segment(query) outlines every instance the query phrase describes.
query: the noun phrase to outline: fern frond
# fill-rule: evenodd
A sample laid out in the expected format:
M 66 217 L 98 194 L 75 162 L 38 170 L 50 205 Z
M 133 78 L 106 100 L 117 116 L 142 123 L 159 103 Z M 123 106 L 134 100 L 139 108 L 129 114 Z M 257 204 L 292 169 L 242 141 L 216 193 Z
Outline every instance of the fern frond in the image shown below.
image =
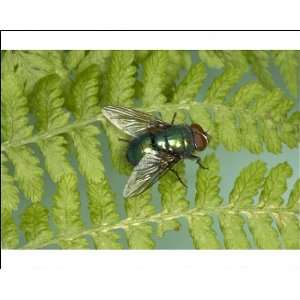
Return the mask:
M 90 51 L 86 51 L 85 55 L 80 62 L 77 69 L 77 72 L 81 72 L 83 71 L 92 65 L 96 64 L 98 67 L 100 72 L 103 73 L 107 70 L 108 63 L 111 55 L 111 51 L 109 50 L 99 50 L 101 51 L 96 50 L 92 50 Z
M 287 178 L 291 177 L 293 172 L 291 166 L 286 162 L 279 164 L 276 167 L 272 168 L 266 179 L 264 183 L 263 189 L 260 195 L 260 206 L 278 207 L 283 203 L 283 199 L 281 197 L 283 193 L 287 190 Z
M 189 103 L 195 100 L 202 83 L 206 76 L 206 73 L 205 68 L 203 64 L 196 64 L 189 70 L 186 76 L 179 84 L 176 88 L 173 98 L 172 103 Z
M 199 50 L 198 53 L 200 60 L 204 62 L 208 67 L 219 69 L 225 67 L 225 69 L 228 68 L 237 68 L 244 72 L 248 69 L 248 64 L 244 51 L 234 50 Z
M 253 162 L 243 169 L 238 177 L 235 182 L 234 187 L 230 194 L 229 199 L 229 203 L 235 207 L 239 207 L 241 208 L 253 205 L 253 197 L 257 194 L 263 183 L 264 177 L 267 170 L 266 165 L 264 162 L 258 160 Z
M 113 51 L 112 53 L 111 60 L 108 71 L 107 80 L 107 98 L 103 100 L 111 105 L 132 106 L 132 102 L 135 91 L 134 91 L 136 67 L 133 65 L 135 57 L 133 51 Z
M 48 221 L 48 212 L 46 208 L 42 206 L 41 202 L 37 202 L 39 203 L 34 203 L 29 206 L 23 214 L 20 227 L 24 231 L 26 240 L 27 243 L 31 243 L 35 245 L 41 245 L 47 241 L 51 240 L 53 233 L 50 231 Z
M 135 79 L 136 68 L 134 65 L 135 56 L 133 51 L 113 51 L 111 61 L 108 72 L 107 85 L 107 100 L 104 99 L 107 103 L 124 106 L 132 106 L 135 91 L 134 89 L 136 84 Z M 122 133 L 106 122 L 106 130 L 109 140 L 109 145 L 111 150 L 113 163 L 116 168 L 122 173 L 126 172 L 128 169 L 128 165 L 124 153 L 126 152 L 124 143 L 120 142 L 118 139 L 122 134 Z
M 300 249 L 300 240 L 299 236 L 300 228 L 299 220 L 298 216 L 300 211 L 300 178 L 295 183 L 292 191 L 290 194 L 287 206 L 288 209 L 294 210 L 297 215 L 288 214 L 281 216 L 275 216 L 280 232 L 283 237 L 285 247 L 289 249 Z
M 274 88 L 275 86 L 269 67 L 270 67 L 269 62 L 270 58 L 268 52 L 266 51 L 259 50 L 257 51 L 246 51 L 246 56 L 248 61 L 252 68 L 252 70 L 259 80 L 263 85 L 265 87 L 270 90 Z
M 42 196 L 43 190 L 43 171 L 40 167 L 40 162 L 36 157 L 31 149 L 26 147 L 16 149 L 12 147 L 7 154 L 8 158 L 10 159 L 14 167 L 14 175 L 18 183 L 18 185 L 27 198 L 32 200 L 34 202 L 40 201 Z
M 22 87 L 20 83 L 15 80 L 14 74 L 9 73 L 4 76 L 1 80 L 1 129 L 4 141 L 13 142 L 14 140 L 23 139 L 29 137 L 32 133 L 32 127 L 28 121 L 28 113 L 27 100 L 23 93 Z
M 19 238 L 18 234 L 17 227 L 12 217 L 12 215 L 11 211 L 1 207 L 1 247 L 5 249 L 13 249 L 18 247 L 19 242 Z
M 164 90 L 166 86 L 166 79 L 167 75 L 166 74 L 167 70 L 168 56 L 166 51 L 153 51 L 147 58 L 144 63 L 144 67 L 143 96 L 143 103 L 148 106 L 155 104 L 161 104 L 166 102 L 166 97 L 164 94 Z
M 71 95 L 68 104 L 69 109 L 73 112 L 77 120 L 84 120 L 96 115 L 100 112 L 100 108 L 98 105 L 99 81 L 99 72 L 97 66 L 93 65 L 79 74 L 72 88 Z M 102 174 L 103 168 L 100 158 L 101 158 L 99 149 L 100 145 L 98 137 L 99 132 L 99 128 L 94 125 L 89 125 L 82 128 L 74 129 L 69 133 L 72 138 L 75 148 L 80 170 L 83 175 L 87 177 L 87 179 L 96 182 L 100 182 L 99 174 Z M 71 98 L 73 102 L 69 102 Z
M 199 168 L 197 173 L 196 196 L 196 206 L 200 208 L 203 207 L 207 208 L 210 207 L 216 207 L 220 205 L 223 201 L 219 194 L 220 190 L 219 185 L 221 179 L 219 175 L 220 168 L 219 163 L 215 155 L 211 154 L 211 155 L 206 156 L 202 163 L 203 165 L 208 167 L 208 170 L 204 170 Z
M 54 206 L 52 210 L 53 218 L 54 222 L 58 229 L 59 234 L 62 238 L 59 243 L 63 248 L 87 248 L 87 240 L 83 237 L 72 239 L 68 239 L 67 237 L 83 228 L 83 225 L 80 216 L 80 199 L 79 194 L 77 191 L 77 181 L 75 176 L 71 175 L 67 175 L 61 178 L 58 184 L 58 188 L 56 193 L 54 197 Z M 65 235 L 65 239 L 63 238 Z
M 293 189 L 290 194 L 288 202 L 288 208 L 292 209 L 296 209 L 294 210 L 299 211 L 300 209 L 300 179 L 297 179 L 294 185 Z
M 99 134 L 103 127 L 110 140 L 111 156 L 114 165 L 121 173 L 128 174 L 133 170 L 125 158 L 127 144 L 117 141 L 121 133 L 107 124 L 100 111 L 102 105 L 113 104 L 132 106 L 135 97 L 142 111 L 160 112 L 167 123 L 177 111 L 176 123 L 193 122 L 200 124 L 212 137 L 208 147 L 224 146 L 226 150 L 235 151 L 245 148 L 254 153 L 268 152 L 279 153 L 285 144 L 292 149 L 299 146 L 300 112 L 293 112 L 295 100 L 288 97 L 278 88 L 271 72 L 272 66 L 268 51 L 216 51 L 198 54 L 207 67 L 224 67 L 224 71 L 213 80 L 204 99 L 195 99 L 205 77 L 204 63 L 191 64 L 191 60 L 195 53 L 184 51 L 81 51 L 6 51 L 2 57 L 1 126 L 2 130 L 1 159 L 2 198 L 1 221 L 4 228 L 2 232 L 2 246 L 6 248 L 41 248 L 45 247 L 115 249 L 125 248 L 144 249 L 154 248 L 156 239 L 169 230 L 182 231 L 181 222 L 187 223 L 194 246 L 201 249 L 214 248 L 238 249 L 257 248 L 270 249 L 284 248 L 291 249 L 299 248 L 299 179 L 286 202 L 287 179 L 292 175 L 292 168 L 286 163 L 277 164 L 266 176 L 266 164 L 261 161 L 254 161 L 243 169 L 237 178 L 229 196 L 220 195 L 220 165 L 215 155 L 207 155 L 202 162 L 209 170 L 199 169 L 197 173 L 195 206 L 187 201 L 185 190 L 170 171 L 160 180 L 158 188 L 162 206 L 157 212 L 151 202 L 151 190 L 133 199 L 124 200 L 127 217 L 120 218 L 112 188 L 111 172 L 106 173 L 103 166 L 100 139 L 106 139 L 105 134 Z M 272 55 L 290 91 L 295 95 L 295 86 L 289 82 L 295 79 L 295 60 L 290 53 L 280 54 L 275 51 Z M 43 206 L 42 195 L 49 195 L 49 188 L 43 184 L 48 181 L 44 174 L 44 167 L 48 173 L 56 190 L 53 199 L 47 199 L 47 209 Z M 15 213 L 19 200 L 19 194 L 25 196 L 28 207 Z M 247 71 L 250 66 L 257 77 L 248 81 Z M 181 178 L 184 173 L 184 164 L 177 165 Z M 25 246 L 19 236 L 19 230 L 25 234 Z M 120 237 L 122 231 L 126 234 L 127 246 Z M 285 74 L 287 65 L 291 66 L 291 74 Z M 22 221 L 20 227 L 18 220 L 20 214 Z M 77 174 L 77 164 L 81 175 Z
M 180 183 L 174 174 L 170 172 L 172 174 L 167 174 L 160 180 L 159 185 L 159 190 L 161 194 L 162 213 L 168 214 L 171 213 L 179 213 L 187 209 L 190 203 L 186 199 L 186 190 L 184 186 Z M 162 237 L 164 233 L 168 230 L 180 230 L 180 224 L 175 220 L 165 222 L 161 222 L 157 228 L 158 236 Z M 183 162 L 177 165 L 174 169 L 179 174 L 184 174 L 184 166 Z
M 196 185 L 196 196 L 195 200 L 196 204 L 196 207 L 200 209 L 203 208 L 207 209 L 208 208 L 218 207 L 222 203 L 222 199 L 219 194 L 220 189 L 219 188 L 220 177 L 219 176 L 219 163 L 217 160 L 216 156 L 212 154 L 213 155 L 206 156 L 203 161 L 203 165 L 209 166 L 209 170 L 198 169 Z M 215 232 L 213 228 L 213 222 L 212 215 L 193 215 L 188 217 L 189 224 L 189 228 L 193 241 L 195 248 L 199 249 L 201 248 L 216 249 L 221 247 L 220 243 L 216 237 Z
M 16 71 L 16 75 L 20 81 L 24 83 L 25 91 L 24 89 L 26 95 L 30 94 L 35 83 L 41 78 L 50 74 L 58 74 L 62 78 L 67 78 L 67 71 L 63 64 L 63 59 L 62 52 L 58 51 L 39 51 L 35 50 L 33 51 L 9 51 L 10 55 L 4 57 L 5 61 L 7 59 L 7 64 L 13 64 L 13 67 Z
M 291 94 L 296 98 L 299 94 L 299 84 L 300 62 L 300 52 L 296 50 L 295 51 L 289 50 L 285 50 L 281 51 L 271 51 L 271 54 L 275 62 L 275 63 L 279 68 L 281 74 Z
M 149 249 L 154 248 L 155 244 L 151 237 L 152 233 L 152 226 L 144 222 L 138 223 L 140 222 L 134 222 L 125 229 L 129 248 L 132 249 Z M 126 200 L 125 206 L 127 214 L 129 220 L 141 218 L 141 219 L 146 218 L 152 215 L 155 211 L 154 207 L 150 203 L 150 199 L 151 199 L 149 191 L 141 195 L 134 198 Z
M 192 215 L 189 219 L 189 228 L 190 234 L 192 238 L 194 247 L 197 249 L 218 249 L 222 247 L 216 237 L 215 231 L 213 229 L 213 221 L 211 217 L 206 215 L 194 216 Z
M 96 184 L 94 183 L 88 183 L 89 208 L 91 220 L 94 226 L 115 224 L 119 221 L 119 217 L 114 199 L 108 183 L 105 177 L 101 182 Z M 122 247 L 118 240 L 119 240 L 119 236 L 116 232 L 112 231 L 107 231 L 103 232 L 95 232 L 91 234 L 95 243 L 97 249 L 121 249 Z
M 99 81 L 99 76 L 100 76 L 98 68 L 96 65 L 93 65 L 88 68 L 83 71 L 84 72 L 79 73 L 72 87 L 71 95 L 66 104 L 66 105 L 74 114 L 77 120 L 82 120 L 94 116 L 100 112 L 100 109 L 98 105 Z
M 31 99 L 30 105 L 37 119 L 36 127 L 40 131 L 47 131 L 53 129 L 62 127 L 68 124 L 69 118 L 69 114 L 63 110 L 64 99 L 62 97 L 62 93 L 61 80 L 57 75 L 53 74 L 42 78 L 42 79 L 37 82 L 35 86 L 33 91 L 33 95 Z
M 18 188 L 17 190 L 16 184 L 12 175 L 10 174 L 8 169 L 6 165 L 7 161 L 7 159 L 6 155 L 1 153 L 1 200 L 2 198 L 1 204 L 1 208 L 10 212 L 17 208 L 19 201 Z
M 64 99 L 62 97 L 61 83 L 60 78 L 56 75 L 50 75 L 39 80 L 35 86 L 31 103 L 32 109 L 37 119 L 36 127 L 39 132 L 47 132 L 54 129 L 63 127 L 68 124 L 69 114 L 63 110 Z M 46 140 L 42 140 L 38 144 L 45 158 L 45 163 L 47 171 L 54 182 L 58 182 L 63 175 L 73 173 L 73 169 L 67 159 L 67 151 L 66 146 L 67 142 L 63 136 L 55 136 Z
M 218 104 L 223 102 L 225 98 L 236 83 L 241 79 L 244 72 L 245 71 L 235 67 L 227 67 L 222 74 L 215 79 L 209 89 L 208 89 L 206 97 L 204 101 L 205 103 L 214 104 Z
M 28 115 L 27 100 L 24 96 L 19 82 L 14 80 L 13 74 L 8 74 L 2 78 L 2 85 L 1 102 L 2 106 L 1 115 L 1 126 L 3 134 L 3 138 L 5 142 L 12 143 L 16 140 L 27 138 L 32 134 L 32 127 L 28 121 Z M 28 198 L 32 199 L 32 201 L 37 201 L 41 199 L 43 189 L 42 170 L 39 166 L 39 161 L 33 154 L 32 150 L 28 146 L 24 146 L 18 149 L 12 147 L 7 153 L 7 157 L 11 160 L 15 170 L 15 177 L 21 189 Z
M 219 69 L 224 67 L 224 63 L 221 58 L 217 55 L 216 51 L 212 50 L 199 50 L 198 53 L 200 60 L 205 63 L 208 67 L 213 68 Z
M 222 230 L 224 237 L 224 245 L 226 249 L 248 249 L 251 247 L 244 230 L 245 222 L 244 218 L 238 214 L 222 213 L 219 216 L 220 222 L 220 226 Z
M 72 71 L 73 70 L 77 69 L 78 66 L 85 57 L 86 54 L 84 50 L 71 50 L 67 52 L 64 58 L 64 64 L 68 70 Z

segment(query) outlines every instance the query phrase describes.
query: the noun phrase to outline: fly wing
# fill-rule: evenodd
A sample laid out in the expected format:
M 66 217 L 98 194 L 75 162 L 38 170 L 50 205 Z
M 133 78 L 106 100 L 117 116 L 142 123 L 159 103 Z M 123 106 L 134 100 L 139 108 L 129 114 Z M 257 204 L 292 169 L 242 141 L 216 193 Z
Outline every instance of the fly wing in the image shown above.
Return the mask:
M 177 163 L 180 159 L 171 155 L 167 153 L 153 151 L 153 152 L 145 154 L 138 164 L 134 169 L 124 189 L 123 196 L 127 198 L 135 196 L 143 192 L 152 185 L 171 167 Z
M 134 109 L 122 107 L 114 106 L 105 106 L 102 110 L 104 116 L 112 123 L 118 128 L 122 130 L 129 135 L 133 136 L 137 136 L 143 133 L 152 128 L 165 128 L 170 126 L 170 124 L 166 123 L 150 114 L 138 111 Z

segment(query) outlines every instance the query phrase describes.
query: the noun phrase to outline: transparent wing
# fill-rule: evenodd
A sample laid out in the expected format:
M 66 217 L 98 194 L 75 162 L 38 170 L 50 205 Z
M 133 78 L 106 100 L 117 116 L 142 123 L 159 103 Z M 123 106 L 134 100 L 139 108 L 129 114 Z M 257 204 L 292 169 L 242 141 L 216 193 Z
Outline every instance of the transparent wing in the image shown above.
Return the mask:
M 118 128 L 122 130 L 126 133 L 132 136 L 136 136 L 152 128 L 165 128 L 170 126 L 170 124 L 166 123 L 150 114 L 138 111 L 134 109 L 122 107 L 114 106 L 105 106 L 102 110 L 104 116 L 113 124 Z
M 124 189 L 123 196 L 127 198 L 135 196 L 145 191 L 149 187 L 155 183 L 168 169 L 177 163 L 180 159 L 169 154 L 153 151 L 152 153 L 148 153 L 143 156 L 139 163 L 134 169 Z

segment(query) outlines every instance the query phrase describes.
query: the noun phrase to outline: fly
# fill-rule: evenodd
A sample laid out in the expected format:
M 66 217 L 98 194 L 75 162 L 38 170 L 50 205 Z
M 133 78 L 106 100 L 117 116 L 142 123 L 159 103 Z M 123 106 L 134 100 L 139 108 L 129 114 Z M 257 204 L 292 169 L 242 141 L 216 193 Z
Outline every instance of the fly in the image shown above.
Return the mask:
M 185 185 L 177 173 L 173 168 L 177 163 L 183 159 L 194 159 L 203 168 L 200 158 L 193 154 L 197 151 L 202 151 L 207 147 L 209 139 L 208 133 L 204 131 L 199 124 L 193 124 L 190 126 L 186 124 L 174 124 L 176 113 L 174 113 L 171 123 L 168 123 L 152 115 L 134 109 L 115 106 L 106 106 L 102 111 L 104 116 L 115 126 L 133 138 L 128 141 L 127 158 L 129 162 L 134 168 L 123 191 L 123 196 L 127 198 L 139 195 L 151 186 L 162 176 L 168 171 L 172 171 L 177 177 L 183 185 Z

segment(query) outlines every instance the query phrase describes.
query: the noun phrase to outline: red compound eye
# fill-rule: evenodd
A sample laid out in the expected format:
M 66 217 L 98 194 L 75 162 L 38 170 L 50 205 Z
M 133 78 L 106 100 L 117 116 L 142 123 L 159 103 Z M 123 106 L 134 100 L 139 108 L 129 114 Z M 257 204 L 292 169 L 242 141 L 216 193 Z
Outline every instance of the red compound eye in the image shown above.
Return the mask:
M 199 124 L 195 124 L 195 123 L 191 125 L 191 127 L 193 134 L 194 142 L 196 149 L 200 151 L 205 149 L 208 143 L 208 136 L 201 126 Z

